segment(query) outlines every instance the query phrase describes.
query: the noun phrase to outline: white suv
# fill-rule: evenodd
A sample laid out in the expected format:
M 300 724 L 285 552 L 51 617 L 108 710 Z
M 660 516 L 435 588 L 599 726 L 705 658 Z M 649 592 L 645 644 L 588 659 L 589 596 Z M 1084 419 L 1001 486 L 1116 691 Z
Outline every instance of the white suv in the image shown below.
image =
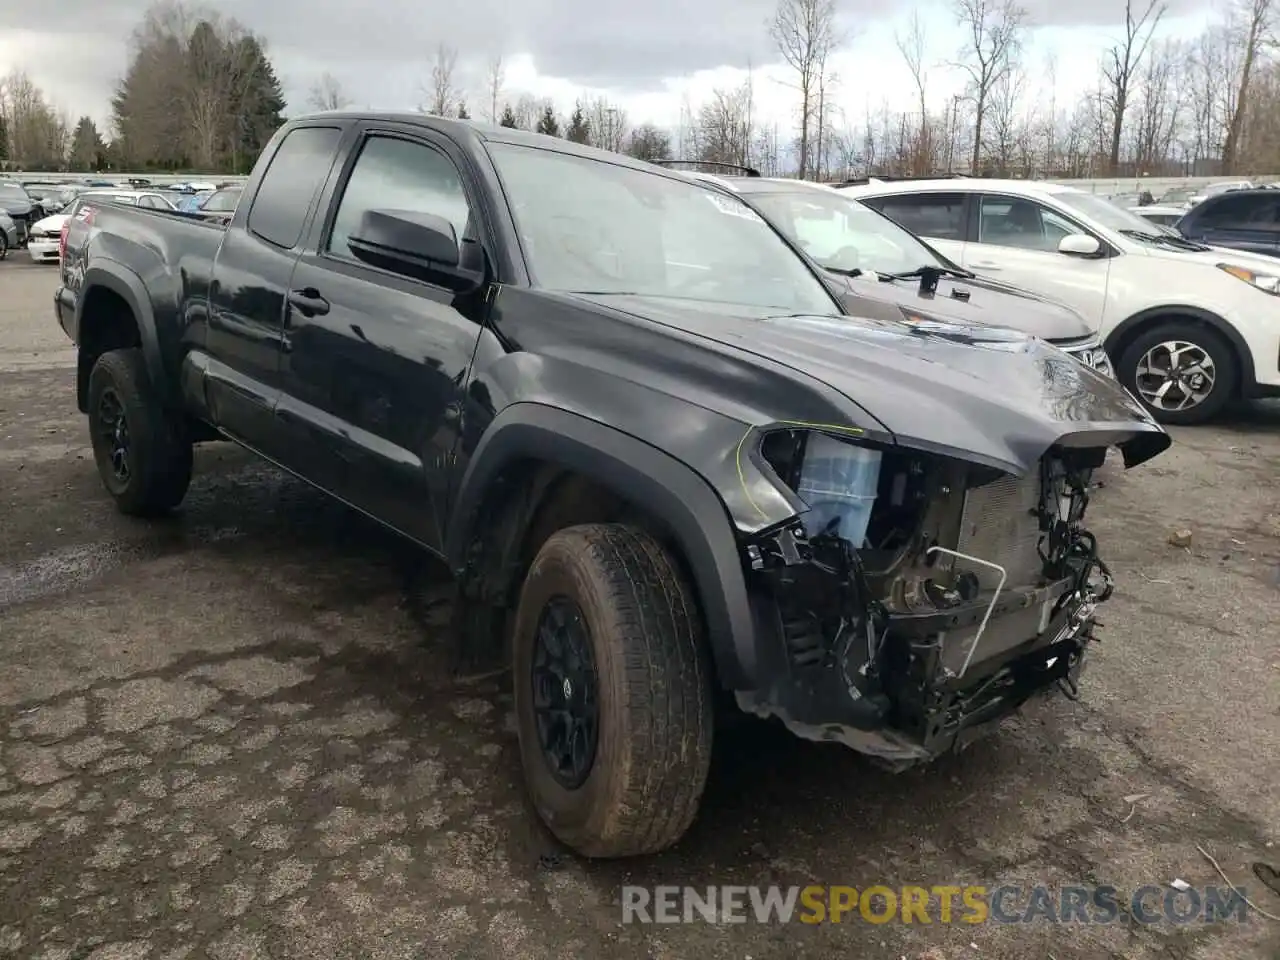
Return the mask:
M 960 178 L 871 182 L 844 186 L 849 194 L 893 218 L 965 268 L 1071 305 L 1096 325 L 1122 383 L 1164 423 L 1191 424 L 1209 419 L 1234 397 L 1280 396 L 1280 263 L 1272 258 L 1198 244 L 1170 235 L 1110 201 L 1069 186 L 1040 182 Z

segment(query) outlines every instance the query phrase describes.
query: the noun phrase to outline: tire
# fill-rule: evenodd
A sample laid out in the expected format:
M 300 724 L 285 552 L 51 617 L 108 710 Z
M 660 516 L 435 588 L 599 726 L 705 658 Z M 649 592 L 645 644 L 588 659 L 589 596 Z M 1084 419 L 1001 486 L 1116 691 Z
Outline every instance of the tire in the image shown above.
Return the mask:
M 534 560 L 523 585 L 515 622 L 513 649 L 513 683 L 521 759 L 527 786 L 539 817 L 562 843 L 588 858 L 617 858 L 655 853 L 679 841 L 694 819 L 705 787 L 713 739 L 712 686 L 694 596 L 665 550 L 654 538 L 635 528 L 613 524 L 588 524 L 562 529 L 549 537 Z M 597 718 L 594 757 L 574 783 L 554 768 L 543 746 L 535 704 L 540 624 L 566 603 L 585 628 L 585 647 L 594 666 Z
M 1203 423 L 1218 415 L 1237 395 L 1239 386 L 1237 357 L 1225 338 L 1203 323 L 1181 320 L 1160 321 L 1146 329 L 1131 342 L 1120 357 L 1118 375 L 1121 382 L 1152 414 L 1160 423 L 1172 425 L 1193 425 Z M 1192 351 L 1198 350 L 1213 363 L 1214 381 L 1208 393 L 1196 404 L 1180 409 L 1166 409 L 1154 404 L 1150 396 L 1144 396 L 1141 387 L 1145 386 L 1149 392 L 1156 381 L 1145 376 L 1140 386 L 1138 372 L 1149 350 L 1157 350 L 1156 360 L 1168 354 L 1160 350 L 1162 344 L 1181 343 Z M 1176 384 L 1166 396 L 1180 398 L 1187 396 Z M 1194 357 L 1189 351 L 1183 350 L 1184 355 Z
M 8 246 L 7 237 L 1 229 L 0 231 L 0 261 L 4 261 L 7 257 L 8 253 Z
M 149 378 L 141 349 L 110 350 L 97 359 L 90 374 L 88 388 L 89 422 L 94 455 L 102 482 L 122 513 L 135 516 L 155 516 L 168 512 L 183 500 L 192 475 L 192 445 L 166 414 Z M 123 418 L 124 433 L 122 449 L 117 444 L 109 423 L 119 423 L 110 413 L 116 409 Z M 123 476 L 118 469 L 120 461 L 125 465 Z

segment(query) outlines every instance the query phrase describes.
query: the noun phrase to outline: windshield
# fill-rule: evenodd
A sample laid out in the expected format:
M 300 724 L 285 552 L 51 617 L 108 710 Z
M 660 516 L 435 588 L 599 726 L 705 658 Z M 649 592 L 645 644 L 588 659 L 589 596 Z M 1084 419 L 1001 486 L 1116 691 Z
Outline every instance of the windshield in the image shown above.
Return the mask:
M 838 314 L 840 310 L 822 283 L 762 218 L 736 198 L 697 183 L 667 175 L 545 149 L 493 143 L 487 146 L 501 177 L 529 266 L 538 287 L 565 292 L 623 294 L 747 305 L 790 313 Z
M 1195 190 L 1188 188 L 1177 188 L 1165 192 L 1160 198 L 1159 202 L 1166 203 L 1181 203 L 1189 201 L 1195 194 Z
M 784 193 L 752 195 L 752 200 L 765 212 L 769 219 L 821 265 L 829 269 L 845 272 L 859 270 L 885 274 L 910 272 L 922 266 L 941 266 L 958 269 L 901 226 L 853 200 L 834 194 L 806 189 Z
M 17 184 L 0 184 L 0 199 L 30 201 L 30 196 L 22 186 Z
M 1063 191 L 1052 194 L 1053 198 L 1071 211 L 1085 216 L 1101 227 L 1117 232 L 1129 230 L 1147 233 L 1152 233 L 1152 223 L 1103 197 L 1078 191 Z

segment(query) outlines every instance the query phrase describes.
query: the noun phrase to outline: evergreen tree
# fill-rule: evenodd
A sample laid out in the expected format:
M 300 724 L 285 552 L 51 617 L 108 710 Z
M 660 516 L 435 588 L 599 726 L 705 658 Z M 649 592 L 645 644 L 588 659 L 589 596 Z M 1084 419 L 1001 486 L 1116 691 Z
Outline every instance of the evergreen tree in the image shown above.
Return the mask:
M 457 118 L 463 120 L 467 120 L 471 118 L 466 106 L 465 101 L 460 101 L 457 111 Z
M 539 120 L 535 131 L 542 134 L 558 137 L 560 135 L 559 124 L 552 106 L 548 103 L 545 107 L 542 115 Z
M 283 123 L 286 105 L 281 84 L 272 64 L 256 36 L 250 34 L 241 40 L 233 62 L 243 66 L 235 89 L 242 91 L 240 102 L 243 108 L 234 115 L 233 122 L 239 127 L 233 139 L 234 146 L 228 159 L 230 168 L 236 173 L 249 172 L 262 149 Z
M 577 103 L 565 132 L 565 138 L 570 141 L 581 144 L 590 144 L 590 127 L 582 107 L 581 103 Z
M 105 146 L 93 120 L 87 116 L 82 116 L 73 131 L 69 162 L 70 171 L 89 172 L 101 169 L 105 162 Z
M 514 112 L 510 105 L 505 105 L 500 121 L 500 126 L 508 128 L 518 128 L 518 122 Z

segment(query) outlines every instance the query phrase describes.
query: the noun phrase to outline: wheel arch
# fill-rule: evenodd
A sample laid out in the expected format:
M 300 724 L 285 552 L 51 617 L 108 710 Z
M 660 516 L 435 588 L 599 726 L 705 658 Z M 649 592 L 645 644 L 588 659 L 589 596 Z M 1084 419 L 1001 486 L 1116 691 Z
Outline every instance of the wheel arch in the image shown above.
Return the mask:
M 1117 368 L 1125 350 L 1141 335 L 1157 323 L 1167 321 L 1187 321 L 1200 324 L 1213 331 L 1225 340 L 1230 348 L 1238 376 L 1239 390 L 1246 395 L 1256 383 L 1256 374 L 1252 355 L 1244 339 L 1230 323 L 1217 314 L 1203 308 L 1176 304 L 1171 304 L 1144 309 L 1122 321 L 1107 335 L 1104 346 Z
M 159 395 L 168 403 L 172 401 L 169 379 L 164 368 L 150 296 L 141 278 L 129 268 L 115 261 L 96 258 L 93 265 L 85 271 L 76 307 L 76 329 L 78 333 L 79 359 L 77 367 L 77 400 L 82 413 L 86 410 L 88 375 L 100 354 L 111 349 L 138 347 L 142 350 L 148 374 Z
M 567 473 L 581 477 L 658 522 L 677 548 L 699 602 L 709 649 L 720 685 L 728 689 L 753 689 L 756 684 L 756 626 L 740 550 L 725 504 L 713 487 L 692 468 L 642 440 L 584 416 L 534 402 L 520 402 L 505 409 L 484 433 L 458 488 L 445 537 L 445 556 L 458 578 L 464 597 L 478 590 L 489 604 L 510 606 L 522 577 L 521 558 L 526 539 L 553 494 L 557 477 Z

